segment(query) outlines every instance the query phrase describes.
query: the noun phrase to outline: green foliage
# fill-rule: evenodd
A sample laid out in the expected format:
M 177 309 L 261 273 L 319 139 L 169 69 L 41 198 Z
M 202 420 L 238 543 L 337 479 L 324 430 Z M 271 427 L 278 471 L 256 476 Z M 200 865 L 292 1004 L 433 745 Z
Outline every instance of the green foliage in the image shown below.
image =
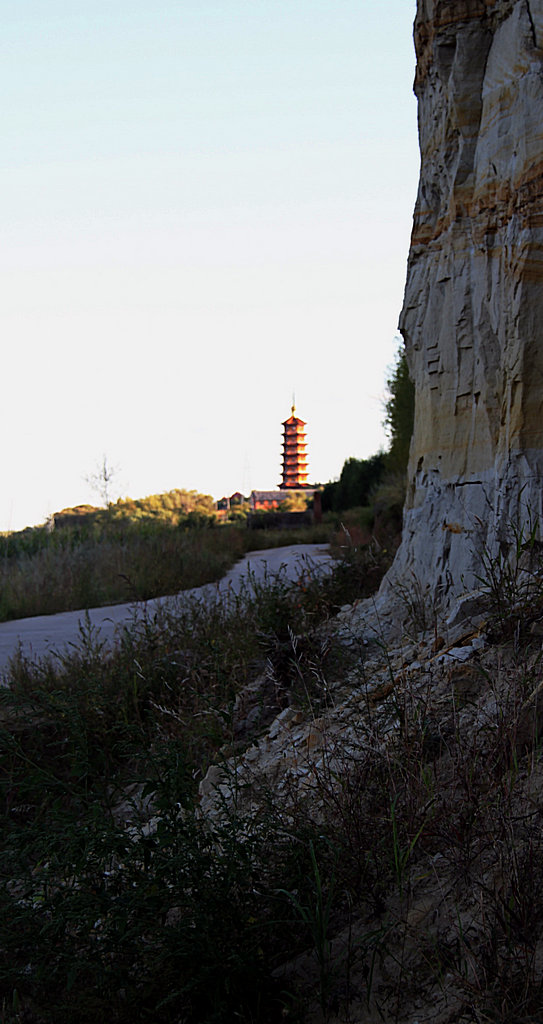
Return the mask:
M 140 519 L 146 517 L 167 521 L 176 524 L 180 524 L 192 514 L 214 518 L 215 510 L 215 503 L 213 498 L 209 495 L 202 494 L 194 490 L 175 489 L 168 492 L 149 496 L 139 499 L 119 499 L 116 503 L 113 510 L 116 517 L 123 518 Z
M 176 529 L 160 523 L 110 524 L 108 530 L 68 528 L 50 534 L 44 530 L 25 531 L 26 536 L 12 535 L 5 540 L 9 553 L 0 563 L 0 620 L 85 608 L 162 596 L 217 580 L 248 550 L 285 545 L 287 535 L 280 531 L 270 531 L 261 536 L 232 525 L 210 530 L 205 519 L 203 527 L 197 513 L 189 513 L 188 522 Z M 328 541 L 331 535 L 330 527 L 300 529 L 288 534 L 289 543 Z
M 367 459 L 361 460 L 352 457 L 345 461 L 339 480 L 325 485 L 322 494 L 322 505 L 323 511 L 332 511 L 337 512 L 357 506 L 369 505 L 371 492 L 379 482 L 385 469 L 385 457 L 381 452 Z
M 303 903 L 296 893 L 285 892 L 286 897 L 291 901 L 299 918 L 308 931 L 315 950 L 319 966 L 319 981 L 321 1009 L 325 1014 L 327 1009 L 331 976 L 331 947 L 329 933 L 331 912 L 335 894 L 335 879 L 333 875 L 326 890 L 324 886 L 316 856 L 313 841 L 309 841 L 312 875 L 310 882 L 310 896 Z
M 409 375 L 409 371 L 404 347 L 402 345 L 397 354 L 396 361 L 390 377 L 387 382 L 389 397 L 385 406 L 385 426 L 390 439 L 390 445 L 387 457 L 387 468 L 394 472 L 405 472 L 408 463 L 410 443 L 413 431 L 414 419 L 415 393 L 414 384 Z
M 299 492 L 286 495 L 288 496 L 281 503 L 279 511 L 304 511 L 308 508 L 311 498 Z

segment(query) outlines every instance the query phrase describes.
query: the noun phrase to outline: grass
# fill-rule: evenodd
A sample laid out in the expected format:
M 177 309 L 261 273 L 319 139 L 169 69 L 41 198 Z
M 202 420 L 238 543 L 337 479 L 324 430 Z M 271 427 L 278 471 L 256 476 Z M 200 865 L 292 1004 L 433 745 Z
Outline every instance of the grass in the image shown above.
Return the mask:
M 10 687 L 0 692 L 0 817 L 2 841 L 0 876 L 0 1006 L 3 1021 L 61 1022 L 110 1021 L 279 1021 L 291 997 L 274 977 L 274 968 L 287 950 L 298 951 L 306 937 L 294 905 L 279 895 L 284 888 L 297 893 L 321 854 L 322 843 L 308 828 L 287 827 L 281 813 L 271 805 L 249 825 L 234 815 L 210 830 L 199 814 L 196 788 L 208 765 L 236 747 L 232 726 L 233 702 L 246 683 L 272 664 L 287 701 L 310 689 L 313 703 L 326 702 L 324 661 L 330 657 L 330 643 L 321 648 L 316 635 L 357 584 L 361 571 L 352 552 L 349 566 L 327 578 L 309 572 L 298 586 L 280 576 L 254 584 L 254 591 L 208 608 L 194 599 L 139 621 L 123 634 L 113 652 L 105 652 L 99 636 L 88 625 L 82 628 L 79 645 L 59 662 L 32 664 L 19 656 L 12 667 Z M 306 637 L 305 647 L 295 649 L 297 637 Z
M 210 526 L 187 526 L 185 521 L 179 527 L 167 522 L 108 518 L 106 512 L 84 524 L 64 527 L 50 533 L 45 527 L 5 536 L 0 556 L 0 621 L 24 617 L 133 601 L 141 601 L 216 581 L 247 551 L 296 543 L 328 542 L 332 533 L 331 527 L 310 527 L 294 531 L 250 531 L 241 526 Z
M 6 1024 L 78 1024 L 104 1019 L 113 1024 L 148 1022 L 199 1024 L 381 1021 L 392 1024 L 422 1019 L 430 1006 L 440 1024 L 540 1023 L 543 998 L 543 767 L 541 748 L 543 667 L 537 601 L 532 600 L 530 616 L 464 662 L 441 660 L 433 648 L 434 631 L 410 627 L 408 665 L 404 645 L 388 646 L 383 635 L 363 645 L 333 618 L 340 607 L 372 591 L 390 560 L 380 549 L 349 544 L 331 576 L 310 572 L 297 584 L 269 577 L 227 604 L 205 606 L 194 599 L 134 622 L 109 653 L 89 626 L 62 663 L 14 662 L 10 687 L 0 691 L 0 1019 Z M 267 684 L 264 699 L 272 718 L 287 708 L 293 716 L 271 740 L 262 717 L 240 737 L 235 728 L 236 706 L 253 686 Z M 489 577 L 488 636 L 520 605 L 518 588 L 512 588 L 510 610 L 493 593 Z M 212 798 L 199 797 L 199 783 L 213 765 L 219 765 L 223 786 Z M 541 571 L 531 558 L 529 579 L 537 594 Z M 455 634 L 440 651 L 460 643 Z

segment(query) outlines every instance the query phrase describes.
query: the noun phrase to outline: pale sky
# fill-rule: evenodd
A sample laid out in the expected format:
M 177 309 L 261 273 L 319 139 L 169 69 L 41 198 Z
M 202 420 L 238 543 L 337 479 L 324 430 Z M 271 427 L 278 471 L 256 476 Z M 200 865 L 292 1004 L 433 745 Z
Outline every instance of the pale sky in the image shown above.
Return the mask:
M 282 427 L 295 391 L 297 414 L 307 421 L 309 481 L 323 483 L 338 476 L 346 457 L 367 458 L 386 442 L 382 428 L 384 383 L 395 352 L 419 165 L 413 80 L 415 63 L 412 39 L 415 0 L 129 0 L 10 0 L 3 5 L 0 62 L 2 158 L 0 166 L 1 235 L 2 429 L 3 442 L 0 531 L 37 524 L 65 506 L 98 499 L 85 481 L 103 457 L 119 468 L 114 494 L 137 497 L 177 487 L 221 495 L 275 487 L 280 480 Z

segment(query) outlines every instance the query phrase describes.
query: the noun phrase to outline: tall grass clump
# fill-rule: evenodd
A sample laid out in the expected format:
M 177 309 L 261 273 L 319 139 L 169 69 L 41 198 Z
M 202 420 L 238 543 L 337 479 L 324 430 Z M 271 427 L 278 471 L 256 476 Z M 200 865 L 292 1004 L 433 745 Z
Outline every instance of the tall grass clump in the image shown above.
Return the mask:
M 481 569 L 477 578 L 485 596 L 492 627 L 496 634 L 510 636 L 516 631 L 524 632 L 535 622 L 543 618 L 543 545 L 540 535 L 540 523 L 531 511 L 527 510 L 526 521 L 522 523 L 511 522 L 504 524 L 502 540 L 494 551 L 486 546 L 481 555 Z

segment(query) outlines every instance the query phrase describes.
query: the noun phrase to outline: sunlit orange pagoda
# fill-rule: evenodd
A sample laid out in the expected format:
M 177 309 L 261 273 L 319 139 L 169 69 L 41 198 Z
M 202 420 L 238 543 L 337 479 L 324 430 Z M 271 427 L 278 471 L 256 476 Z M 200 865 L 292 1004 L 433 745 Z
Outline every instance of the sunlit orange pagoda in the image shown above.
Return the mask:
M 293 403 L 290 417 L 283 424 L 283 455 L 282 482 L 278 485 L 281 490 L 293 488 L 300 489 L 308 486 L 307 481 L 308 474 L 307 465 L 305 422 L 295 416 L 295 407 Z

